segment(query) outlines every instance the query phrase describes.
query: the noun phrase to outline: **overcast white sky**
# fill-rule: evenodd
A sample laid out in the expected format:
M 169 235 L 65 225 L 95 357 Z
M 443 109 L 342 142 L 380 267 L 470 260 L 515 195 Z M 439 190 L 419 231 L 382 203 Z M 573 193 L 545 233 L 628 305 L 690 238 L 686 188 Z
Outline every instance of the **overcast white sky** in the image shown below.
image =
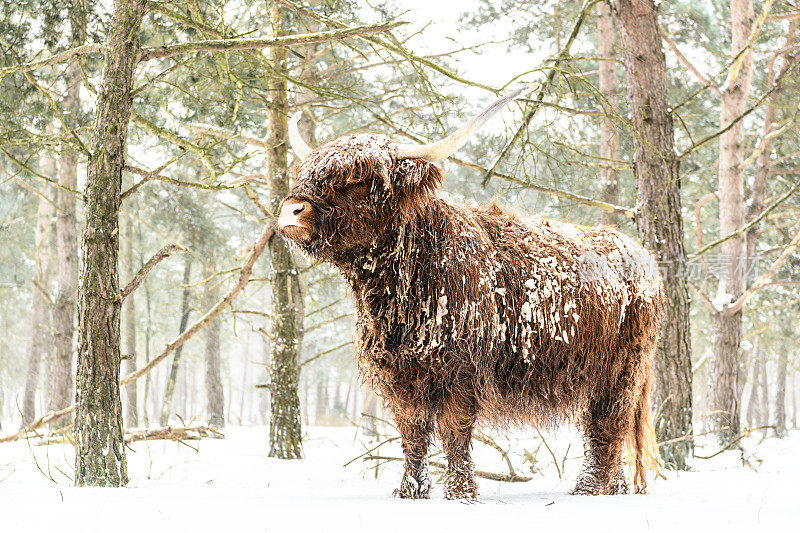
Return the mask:
M 437 54 L 476 44 L 507 39 L 512 29 L 509 21 L 499 21 L 493 24 L 483 26 L 480 33 L 475 30 L 465 30 L 459 27 L 458 19 L 463 13 L 475 11 L 480 2 L 476 0 L 393 0 L 399 11 L 408 10 L 400 19 L 410 22 L 410 27 L 402 29 L 404 33 L 412 33 L 425 27 L 424 33 L 413 38 L 409 44 L 414 51 L 420 54 Z M 466 51 L 458 54 L 458 73 L 467 79 L 493 86 L 500 86 L 517 74 L 535 67 L 548 54 L 546 49 L 538 58 L 531 54 L 516 52 L 512 53 L 507 50 L 507 43 L 483 45 L 477 52 Z

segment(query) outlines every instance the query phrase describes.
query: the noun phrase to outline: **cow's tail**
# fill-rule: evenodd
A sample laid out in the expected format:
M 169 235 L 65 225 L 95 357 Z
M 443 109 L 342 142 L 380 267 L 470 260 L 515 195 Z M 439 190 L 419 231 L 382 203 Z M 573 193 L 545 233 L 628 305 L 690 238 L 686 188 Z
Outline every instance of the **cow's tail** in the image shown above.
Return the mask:
M 640 388 L 634 409 L 632 426 L 626 443 L 631 457 L 634 462 L 634 484 L 635 492 L 639 494 L 645 493 L 647 484 L 646 475 L 646 470 L 657 471 L 659 464 L 658 446 L 654 428 L 650 402 L 650 396 L 652 385 L 652 372 L 648 370 L 645 378 Z

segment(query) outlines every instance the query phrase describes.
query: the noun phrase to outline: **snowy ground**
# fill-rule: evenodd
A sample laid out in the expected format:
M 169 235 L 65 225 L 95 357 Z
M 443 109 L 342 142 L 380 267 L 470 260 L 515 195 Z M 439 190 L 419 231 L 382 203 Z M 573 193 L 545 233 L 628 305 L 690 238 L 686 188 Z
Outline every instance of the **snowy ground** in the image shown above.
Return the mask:
M 267 459 L 264 445 L 267 435 L 264 427 L 227 428 L 225 440 L 206 439 L 187 443 L 165 442 L 136 443 L 128 453 L 130 485 L 123 489 L 72 488 L 69 478 L 72 474 L 72 448 L 65 445 L 36 446 L 31 442 L 0 444 L 0 522 L 3 531 L 240 531 L 368 531 L 372 532 L 485 531 L 668 531 L 672 532 L 770 530 L 797 530 L 798 478 L 800 474 L 800 430 L 783 439 L 751 437 L 745 441 L 745 457 L 752 466 L 742 466 L 742 452 L 728 451 L 710 460 L 694 459 L 692 472 L 673 474 L 651 483 L 649 494 L 611 497 L 568 496 L 580 465 L 576 436 L 564 433 L 546 438 L 559 462 L 565 457 L 563 480 L 559 479 L 552 456 L 538 438 L 496 437 L 498 444 L 515 449 L 512 459 L 519 474 L 533 475 L 533 480 L 525 483 L 502 483 L 482 480 L 480 501 L 471 503 L 445 501 L 438 485 L 430 501 L 403 501 L 389 496 L 400 478 L 400 464 L 393 463 L 381 468 L 377 480 L 371 464 L 358 460 L 345 468 L 344 464 L 374 445 L 356 437 L 355 428 L 310 428 L 302 462 Z M 504 472 L 503 462 L 494 450 L 476 443 L 476 461 L 481 469 Z M 399 456 L 399 446 L 392 442 L 379 450 L 383 456 Z M 523 451 L 536 452 L 536 472 L 531 474 L 531 462 L 524 459 Z M 697 454 L 715 452 L 716 446 L 711 442 Z

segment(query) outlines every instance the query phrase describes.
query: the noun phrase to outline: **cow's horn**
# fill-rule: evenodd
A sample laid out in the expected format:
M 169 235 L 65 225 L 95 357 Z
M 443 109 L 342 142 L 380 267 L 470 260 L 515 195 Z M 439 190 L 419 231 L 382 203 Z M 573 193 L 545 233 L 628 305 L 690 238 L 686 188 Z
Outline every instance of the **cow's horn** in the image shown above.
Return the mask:
M 539 84 L 528 84 L 523 87 L 497 100 L 488 106 L 460 128 L 445 138 L 437 142 L 422 145 L 414 144 L 399 144 L 397 150 L 397 159 L 423 159 L 431 162 L 443 160 L 450 156 L 463 146 L 469 138 L 487 121 L 510 102 L 534 89 Z
M 302 111 L 297 111 L 292 116 L 289 122 L 289 141 L 293 150 L 300 160 L 304 159 L 312 152 L 312 148 L 305 142 L 300 133 L 298 127 L 298 123 L 302 115 Z

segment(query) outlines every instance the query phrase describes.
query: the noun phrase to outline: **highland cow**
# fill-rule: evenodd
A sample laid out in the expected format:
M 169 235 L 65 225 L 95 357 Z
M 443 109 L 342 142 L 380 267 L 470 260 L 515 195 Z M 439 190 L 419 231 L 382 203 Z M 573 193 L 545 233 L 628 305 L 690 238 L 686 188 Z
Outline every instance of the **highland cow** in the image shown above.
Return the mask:
M 549 427 L 565 421 L 575 422 L 585 433 L 585 465 L 573 492 L 580 494 L 616 494 L 629 492 L 621 458 L 626 444 L 633 462 L 635 490 L 645 491 L 645 468 L 655 463 L 655 443 L 650 411 L 651 365 L 663 309 L 663 288 L 653 257 L 640 245 L 611 227 L 586 227 L 540 217 L 524 218 L 497 207 L 454 204 L 436 195 L 444 173 L 432 163 L 453 154 L 479 126 L 523 90 L 500 99 L 446 139 L 427 145 L 400 144 L 382 135 L 362 134 L 344 136 L 312 150 L 299 135 L 296 114 L 290 122 L 290 141 L 300 159 L 293 188 L 283 205 L 278 225 L 282 233 L 313 258 L 335 264 L 349 285 L 355 301 L 357 359 L 362 376 L 383 399 L 400 430 L 406 468 L 396 495 L 405 498 L 428 498 L 431 484 L 426 461 L 433 432 L 437 432 L 447 457 L 445 492 L 446 498 L 476 498 L 477 490 L 470 453 L 472 432 L 476 424 L 504 425 L 524 423 Z

